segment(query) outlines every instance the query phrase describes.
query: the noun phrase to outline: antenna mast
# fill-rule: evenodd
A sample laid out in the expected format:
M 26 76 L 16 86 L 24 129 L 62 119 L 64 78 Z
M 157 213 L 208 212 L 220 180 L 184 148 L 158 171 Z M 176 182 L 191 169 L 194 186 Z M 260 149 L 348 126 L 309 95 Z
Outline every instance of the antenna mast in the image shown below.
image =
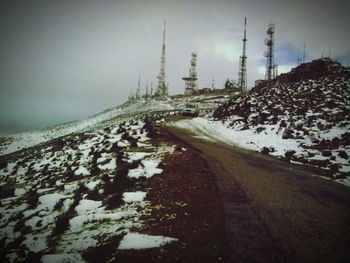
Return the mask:
M 269 38 L 265 39 L 265 43 L 267 47 L 267 50 L 264 54 L 267 59 L 266 62 L 266 71 L 265 78 L 269 83 L 273 77 L 274 74 L 273 74 L 275 66 L 274 63 L 274 39 L 275 25 L 273 24 L 269 24 L 268 27 L 267 31 L 268 37 Z
M 243 42 L 243 52 L 241 57 L 240 55 L 239 72 L 239 78 L 238 84 L 240 88 L 243 92 L 247 91 L 247 81 L 246 62 L 247 58 L 246 53 L 246 44 L 247 40 L 246 35 L 246 31 L 247 19 L 245 16 L 244 23 L 244 36 L 242 40 Z
M 194 52 L 192 52 L 191 57 L 189 73 L 189 77 L 185 77 L 181 78 L 185 81 L 185 95 L 190 95 L 194 93 L 198 88 L 197 83 L 198 78 L 197 77 L 196 67 L 197 63 L 197 54 Z
M 164 20 L 163 37 L 162 51 L 161 56 L 160 71 L 158 77 L 157 75 L 158 83 L 156 94 L 156 97 L 159 99 L 164 99 L 167 95 L 168 97 L 168 88 L 166 84 L 165 67 L 165 46 L 166 26 L 166 20 Z
M 145 96 L 146 100 L 148 100 L 150 95 L 149 94 L 149 90 L 148 81 L 146 81 L 146 87 Z
M 140 75 L 139 73 L 138 84 L 138 85 L 136 93 L 136 100 L 139 100 L 140 98 Z

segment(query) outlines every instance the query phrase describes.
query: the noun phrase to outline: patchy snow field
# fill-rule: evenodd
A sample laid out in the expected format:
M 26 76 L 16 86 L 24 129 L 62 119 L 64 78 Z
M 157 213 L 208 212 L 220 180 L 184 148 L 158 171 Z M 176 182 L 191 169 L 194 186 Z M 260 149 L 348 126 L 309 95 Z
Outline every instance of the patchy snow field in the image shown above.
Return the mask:
M 140 249 L 160 246 L 177 240 L 173 238 L 142 235 L 143 224 L 142 217 L 149 214 L 153 205 L 147 201 L 147 189 L 140 189 L 139 181 L 162 173 L 162 169 L 158 167 L 165 155 L 173 153 L 174 147 L 170 145 L 153 145 L 145 120 L 136 118 L 125 121 L 112 121 L 108 124 L 87 131 L 76 133 L 83 125 L 74 128 L 75 133 L 55 139 L 44 144 L 10 155 L 2 157 L 0 169 L 0 242 L 4 262 L 22 262 L 26 260 L 36 262 L 83 262 L 99 247 L 115 242 L 115 252 L 119 249 Z

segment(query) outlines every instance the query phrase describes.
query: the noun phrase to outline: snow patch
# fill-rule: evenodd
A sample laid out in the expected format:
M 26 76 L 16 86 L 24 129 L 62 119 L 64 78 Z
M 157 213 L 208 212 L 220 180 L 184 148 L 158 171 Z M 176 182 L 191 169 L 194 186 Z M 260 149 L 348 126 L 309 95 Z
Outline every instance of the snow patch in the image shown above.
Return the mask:
M 178 239 L 169 237 L 161 236 L 155 236 L 143 234 L 135 233 L 127 233 L 123 238 L 120 243 L 118 247 L 119 250 L 142 249 L 154 248 L 159 247 L 172 242 L 177 241 L 177 240 Z
M 146 192 L 138 191 L 134 192 L 127 192 L 123 193 L 123 201 L 127 203 L 134 202 L 140 202 L 144 201 L 144 200 L 146 196 Z
M 41 259 L 41 262 L 44 263 L 83 263 L 87 262 L 83 260 L 80 254 L 76 253 L 74 254 L 51 254 L 43 255 Z

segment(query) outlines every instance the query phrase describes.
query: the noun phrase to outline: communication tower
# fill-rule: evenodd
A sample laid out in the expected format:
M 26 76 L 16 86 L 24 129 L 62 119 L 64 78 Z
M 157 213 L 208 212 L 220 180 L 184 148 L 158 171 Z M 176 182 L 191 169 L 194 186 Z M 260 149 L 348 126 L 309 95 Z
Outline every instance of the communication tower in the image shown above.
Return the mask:
M 140 73 L 139 75 L 138 82 L 138 86 L 136 92 L 135 96 L 136 94 L 136 100 L 139 100 L 141 98 L 140 93 L 140 83 L 141 79 L 140 78 Z
M 198 81 L 196 69 L 197 61 L 197 55 L 194 51 L 191 55 L 192 58 L 191 59 L 190 64 L 189 75 L 188 77 L 184 77 L 182 78 L 185 82 L 185 95 L 190 95 L 192 94 L 198 89 L 197 84 L 197 79 Z
M 243 92 L 247 91 L 247 79 L 246 62 L 247 58 L 246 53 L 246 44 L 247 40 L 246 35 L 246 31 L 247 19 L 245 16 L 244 25 L 244 36 L 242 40 L 243 42 L 243 49 L 242 56 L 240 56 L 239 69 L 238 83 L 239 87 Z
M 264 54 L 267 59 L 266 60 L 266 69 L 265 80 L 269 81 L 273 78 L 274 68 L 275 67 L 274 62 L 274 41 L 275 25 L 273 24 L 269 24 L 268 27 L 267 32 L 268 38 L 264 40 L 267 47 L 267 50 Z
M 166 48 L 165 46 L 166 26 L 166 20 L 164 20 L 163 37 L 162 51 L 161 55 L 160 70 L 158 77 L 157 75 L 158 83 L 156 93 L 155 95 L 157 99 L 165 99 L 168 95 L 168 87 L 166 83 L 165 68 L 165 52 Z

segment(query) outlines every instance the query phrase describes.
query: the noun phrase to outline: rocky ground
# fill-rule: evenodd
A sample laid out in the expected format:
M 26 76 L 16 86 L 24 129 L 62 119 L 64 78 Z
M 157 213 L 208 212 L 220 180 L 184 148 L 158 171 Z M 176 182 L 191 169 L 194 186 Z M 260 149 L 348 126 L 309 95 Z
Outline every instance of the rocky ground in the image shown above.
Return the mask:
M 252 140 L 251 143 L 256 145 L 255 149 L 267 154 L 278 156 L 295 163 L 302 163 L 312 167 L 321 168 L 324 175 L 334 178 L 344 178 L 350 175 L 350 70 L 329 59 L 323 59 L 300 65 L 288 73 L 281 75 L 270 83 L 265 82 L 254 88 L 246 94 L 233 98 L 216 109 L 213 115 L 215 120 L 220 120 L 228 127 L 241 134 L 251 132 L 250 136 L 257 138 L 260 136 L 264 138 L 259 142 Z M 273 142 L 280 142 L 285 145 L 281 147 Z
M 197 262 L 198 257 L 203 262 L 220 262 L 223 230 L 222 225 L 222 211 L 218 194 L 215 188 L 215 183 L 203 160 L 194 151 L 172 137 L 162 129 L 158 129 L 154 120 L 139 118 L 126 121 L 111 121 L 96 129 L 64 136 L 28 149 L 2 156 L 0 166 L 0 219 L 0 257 L 2 262 L 96 262 L 96 257 L 101 262 L 144 262 L 145 258 L 152 259 L 152 262 Z M 197 163 L 193 169 L 187 170 L 190 163 Z M 163 120 L 157 120 L 159 126 Z

